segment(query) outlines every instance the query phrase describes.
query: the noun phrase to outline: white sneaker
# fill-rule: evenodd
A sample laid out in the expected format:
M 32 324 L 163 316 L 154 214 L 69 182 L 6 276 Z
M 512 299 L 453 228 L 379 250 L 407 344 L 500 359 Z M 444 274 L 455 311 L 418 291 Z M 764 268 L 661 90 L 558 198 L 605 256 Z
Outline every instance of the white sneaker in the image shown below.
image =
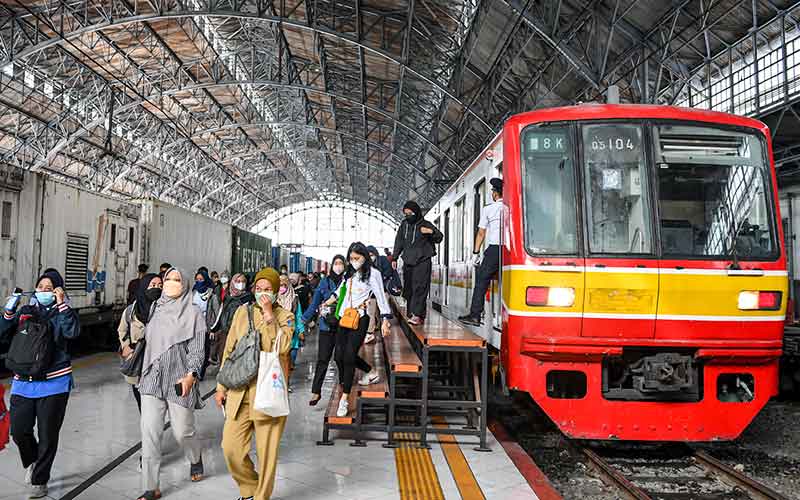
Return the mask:
M 338 406 L 337 413 L 337 417 L 346 417 L 349 411 L 349 404 L 347 399 L 343 397 L 340 401 Z
M 375 335 L 371 333 L 368 333 L 365 337 L 364 344 L 370 344 L 374 342 L 375 340 Z
M 35 466 L 35 462 L 29 466 L 26 471 L 25 480 L 25 484 L 30 485 L 32 484 L 32 478 L 33 470 Z
M 48 493 L 48 489 L 47 485 L 30 485 L 29 499 L 37 499 L 46 497 Z
M 366 386 L 376 383 L 379 379 L 378 374 L 374 371 L 364 374 L 359 380 L 359 385 Z

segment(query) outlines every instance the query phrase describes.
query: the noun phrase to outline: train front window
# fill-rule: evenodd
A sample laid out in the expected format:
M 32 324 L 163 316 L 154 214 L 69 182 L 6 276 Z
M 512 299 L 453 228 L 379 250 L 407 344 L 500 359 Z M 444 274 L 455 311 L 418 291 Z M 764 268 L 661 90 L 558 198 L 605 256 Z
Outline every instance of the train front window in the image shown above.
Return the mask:
M 651 212 L 646 191 L 641 188 L 647 185 L 647 173 L 643 143 L 643 133 L 640 124 L 607 124 L 585 125 L 582 130 L 589 248 L 592 253 L 609 254 L 636 254 L 651 253 Z
M 522 132 L 522 151 L 526 246 L 531 254 L 576 254 L 578 250 L 577 235 L 577 223 L 576 192 L 574 165 L 569 127 L 532 127 Z
M 754 134 L 690 125 L 663 125 L 655 128 L 656 157 L 658 178 L 661 234 L 663 252 L 666 257 L 722 257 L 754 260 L 774 257 L 777 253 L 775 226 L 772 222 L 769 207 L 772 202 L 769 171 L 762 141 Z

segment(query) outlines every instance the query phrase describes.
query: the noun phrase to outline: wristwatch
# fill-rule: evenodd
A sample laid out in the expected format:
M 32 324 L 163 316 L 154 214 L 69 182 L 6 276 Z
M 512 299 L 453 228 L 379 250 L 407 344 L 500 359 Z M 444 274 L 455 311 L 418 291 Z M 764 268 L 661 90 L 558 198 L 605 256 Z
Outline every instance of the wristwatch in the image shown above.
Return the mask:
M 198 377 L 198 373 L 193 371 L 189 374 L 195 379 L 199 378 Z

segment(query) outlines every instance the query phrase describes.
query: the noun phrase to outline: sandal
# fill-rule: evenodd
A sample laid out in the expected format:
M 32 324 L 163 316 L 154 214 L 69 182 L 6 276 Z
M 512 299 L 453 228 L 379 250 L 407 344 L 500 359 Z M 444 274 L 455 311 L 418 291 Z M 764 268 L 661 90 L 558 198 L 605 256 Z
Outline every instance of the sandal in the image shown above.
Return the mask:
M 315 406 L 319 403 L 321 399 L 321 395 L 317 395 L 316 398 L 311 398 L 313 399 L 309 400 L 309 406 Z
M 156 489 L 158 490 L 149 490 L 140 495 L 137 500 L 156 500 L 160 499 L 162 495 L 161 494 L 160 490 Z
M 202 480 L 204 475 L 204 470 L 203 466 L 202 457 L 199 462 L 195 464 L 191 464 L 190 469 L 191 482 L 197 482 Z

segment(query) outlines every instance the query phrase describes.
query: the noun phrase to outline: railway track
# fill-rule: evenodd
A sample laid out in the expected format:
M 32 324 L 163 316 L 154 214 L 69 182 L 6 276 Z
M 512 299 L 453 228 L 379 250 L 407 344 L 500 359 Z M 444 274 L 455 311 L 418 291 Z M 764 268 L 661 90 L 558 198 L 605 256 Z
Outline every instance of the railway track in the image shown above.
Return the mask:
M 638 500 L 725 500 L 741 499 L 764 500 L 789 500 L 787 497 L 718 460 L 704 451 L 695 450 L 687 446 L 641 450 L 627 450 L 579 447 L 580 452 L 596 470 L 604 481 L 618 489 L 623 497 Z

